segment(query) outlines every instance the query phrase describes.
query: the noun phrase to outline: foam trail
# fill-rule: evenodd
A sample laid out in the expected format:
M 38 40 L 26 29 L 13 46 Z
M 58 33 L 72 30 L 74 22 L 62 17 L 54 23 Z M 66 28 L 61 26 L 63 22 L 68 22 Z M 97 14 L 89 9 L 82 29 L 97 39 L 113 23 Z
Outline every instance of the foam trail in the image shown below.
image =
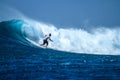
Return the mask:
M 119 28 L 115 29 L 111 29 L 103 27 L 100 27 L 96 29 L 91 30 L 91 32 L 85 31 L 87 30 L 77 29 L 65 29 L 61 28 L 59 29 L 54 26 L 50 24 L 41 23 L 33 20 L 28 20 L 30 24 L 33 29 L 31 30 L 34 30 L 30 33 L 26 35 L 28 35 L 32 33 L 32 36 L 37 36 L 35 37 L 43 38 L 41 37 L 45 35 L 44 34 L 52 33 L 52 39 L 54 40 L 53 44 L 52 41 L 49 46 L 53 48 L 58 50 L 74 52 L 81 53 L 104 54 L 119 55 L 120 53 L 120 30 Z M 35 27 L 32 27 L 33 26 Z M 33 33 L 34 32 L 36 33 Z

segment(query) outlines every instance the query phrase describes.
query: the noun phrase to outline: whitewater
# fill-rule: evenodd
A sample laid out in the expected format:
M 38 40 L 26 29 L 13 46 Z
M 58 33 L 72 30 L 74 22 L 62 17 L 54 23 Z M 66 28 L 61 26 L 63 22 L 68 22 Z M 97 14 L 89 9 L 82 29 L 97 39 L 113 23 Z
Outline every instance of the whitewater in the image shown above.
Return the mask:
M 20 12 L 12 9 L 12 12 L 15 12 L 15 18 L 13 16 L 9 18 L 7 15 L 8 20 L 14 19 L 18 20 L 17 19 L 24 21 L 25 23 L 22 24 L 22 26 L 21 31 L 25 39 L 29 40 L 32 44 L 37 43 L 38 46 L 42 41 L 45 34 L 49 34 L 50 32 L 52 35 L 51 39 L 52 38 L 54 42 L 49 42 L 49 48 L 50 48 L 63 51 L 79 53 L 94 54 L 114 55 L 120 55 L 120 29 L 119 27 L 115 28 L 107 28 L 104 26 L 100 26 L 97 28 L 89 28 L 91 27 L 87 26 L 88 29 L 87 30 L 82 27 L 82 25 L 79 29 L 73 28 L 75 27 L 69 28 L 59 28 L 53 24 L 49 24 L 44 22 L 37 21 L 33 19 L 27 17 Z M 16 18 L 17 14 L 19 14 L 18 18 L 17 17 Z M 7 20 L 7 19 L 4 18 L 4 20 Z M 3 19 L 0 20 L 3 21 Z M 13 15 L 12 13 L 11 15 Z M 3 14 L 2 16 L 4 16 Z
M 54 41 L 55 42 L 50 42 L 49 48 L 50 47 L 58 50 L 67 51 L 81 53 L 87 53 L 104 54 L 119 54 L 120 50 L 120 30 L 119 28 L 115 29 L 111 29 L 103 27 L 97 28 L 93 28 L 89 31 L 82 29 L 75 29 L 73 28 L 69 29 L 59 28 L 59 29 L 53 25 L 49 24 L 41 23 L 37 21 L 31 20 L 27 21 L 29 25 L 25 25 L 23 26 L 22 31 L 28 39 L 30 39 L 38 43 L 41 42 L 42 42 L 42 36 L 43 38 L 45 34 L 51 33 L 52 35 L 51 39 L 52 38 Z
M 59 26 L 59 27 L 54 24 L 50 22 L 48 23 L 37 20 L 30 18 L 19 11 L 10 7 L 5 5 L 3 7 L 0 2 L 0 80 L 54 80 L 120 80 L 120 27 L 118 26 L 112 26 L 110 29 L 109 26 L 101 26 L 99 25 L 95 26 L 90 24 L 90 26 L 86 24 L 84 25 L 78 27 L 80 28 L 76 28 L 76 26 L 71 27 L 69 26 Z M 52 34 L 51 38 L 54 42 L 49 41 L 49 45 L 48 48 L 44 48 L 39 45 L 43 42 L 44 35 L 51 33 Z

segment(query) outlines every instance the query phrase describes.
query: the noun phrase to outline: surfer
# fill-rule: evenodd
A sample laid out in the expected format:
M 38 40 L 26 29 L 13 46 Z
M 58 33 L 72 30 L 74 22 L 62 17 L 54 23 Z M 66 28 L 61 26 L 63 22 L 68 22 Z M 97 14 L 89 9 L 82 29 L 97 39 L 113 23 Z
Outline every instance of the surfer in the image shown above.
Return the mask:
M 47 47 L 49 43 L 48 44 L 48 39 L 53 42 L 54 41 L 50 39 L 52 38 L 49 37 L 51 37 L 51 33 L 50 32 L 47 36 L 46 34 L 43 40 L 43 44 L 39 44 L 42 46 L 46 44 L 46 49 Z

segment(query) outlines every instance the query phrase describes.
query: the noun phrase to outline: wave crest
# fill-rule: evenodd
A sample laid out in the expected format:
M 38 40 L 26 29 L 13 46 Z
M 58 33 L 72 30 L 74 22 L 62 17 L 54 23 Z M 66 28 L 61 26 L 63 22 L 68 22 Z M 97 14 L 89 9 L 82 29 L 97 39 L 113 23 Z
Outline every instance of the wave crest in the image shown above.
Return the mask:
M 95 28 L 90 31 L 90 32 L 86 30 L 80 29 L 72 29 L 74 28 L 69 29 L 65 29 L 61 28 L 59 29 L 54 26 L 54 25 L 42 23 L 32 20 L 29 22 L 33 25 L 34 31 L 32 32 L 36 32 L 33 34 L 38 37 L 39 37 L 38 42 L 40 39 L 40 42 L 42 38 L 45 34 L 52 33 L 52 39 L 54 40 L 53 44 L 51 41 L 50 43 L 50 47 L 58 50 L 74 52 L 81 53 L 104 54 L 109 54 L 113 55 L 115 54 L 119 54 L 120 50 L 120 30 L 119 28 L 111 29 L 103 27 Z
M 93 29 L 89 31 L 81 29 L 76 29 L 70 28 L 72 29 L 67 29 L 59 28 L 59 29 L 54 26 L 50 24 L 41 23 L 33 20 L 25 20 L 27 21 L 19 20 L 10 20 L 12 21 L 2 22 L 0 24 L 0 33 L 5 36 L 6 34 L 6 36 L 10 35 L 9 36 L 22 41 L 25 41 L 25 39 L 29 40 L 31 43 L 35 42 L 37 44 L 41 43 L 44 35 L 49 33 L 53 34 L 52 35 L 51 39 L 52 38 L 54 42 L 50 42 L 49 45 L 49 47 L 57 50 L 67 51 L 71 52 L 82 53 L 101 54 L 105 54 L 118 55 L 120 54 L 120 29 L 118 28 L 112 29 L 101 27 L 94 29 Z

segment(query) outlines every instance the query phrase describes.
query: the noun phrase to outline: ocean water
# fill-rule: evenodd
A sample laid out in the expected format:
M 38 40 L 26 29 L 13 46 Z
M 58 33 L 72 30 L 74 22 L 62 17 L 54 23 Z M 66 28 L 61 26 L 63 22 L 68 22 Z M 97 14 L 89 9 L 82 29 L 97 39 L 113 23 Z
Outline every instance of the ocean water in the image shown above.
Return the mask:
M 8 21 L 4 21 L 0 22 L 0 80 L 119 80 L 120 78 L 120 55 L 118 54 L 119 50 L 116 49 L 114 50 L 117 50 L 117 54 L 112 50 L 113 53 L 108 54 L 104 49 L 100 55 L 100 50 L 99 53 L 91 53 L 93 50 L 89 53 L 89 49 L 86 55 L 85 50 L 81 51 L 83 52 L 78 51 L 77 52 L 66 50 L 66 48 L 59 46 L 59 44 L 55 46 L 62 48 L 62 49 L 59 50 L 54 48 L 52 49 L 41 48 L 29 41 L 30 40 L 34 41 L 35 43 L 38 42 L 39 38 L 38 36 L 42 36 L 43 32 L 38 31 L 38 33 L 35 28 L 30 28 L 30 24 L 28 27 L 28 23 L 22 20 L 12 20 Z M 59 41 L 62 43 L 66 43 L 67 42 L 63 42 Z M 64 30 L 61 31 L 64 33 Z M 51 43 L 50 47 L 52 45 Z M 106 46 L 105 46 L 105 47 L 109 48 Z M 97 52 L 96 49 L 95 52 Z M 39 34 L 41 35 L 36 35 Z

